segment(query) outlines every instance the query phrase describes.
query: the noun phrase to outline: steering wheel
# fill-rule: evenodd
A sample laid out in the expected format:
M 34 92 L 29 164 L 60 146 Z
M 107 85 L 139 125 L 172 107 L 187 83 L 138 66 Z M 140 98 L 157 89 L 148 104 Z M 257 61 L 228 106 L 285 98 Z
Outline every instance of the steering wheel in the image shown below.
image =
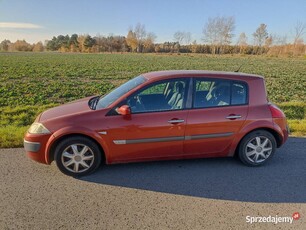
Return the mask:
M 136 109 L 139 111 L 144 111 L 145 109 L 145 107 L 140 96 L 138 95 L 134 97 L 134 98 L 136 102 Z
M 136 97 L 135 95 L 136 103 L 136 104 L 141 105 L 143 105 L 141 97 L 138 95 Z

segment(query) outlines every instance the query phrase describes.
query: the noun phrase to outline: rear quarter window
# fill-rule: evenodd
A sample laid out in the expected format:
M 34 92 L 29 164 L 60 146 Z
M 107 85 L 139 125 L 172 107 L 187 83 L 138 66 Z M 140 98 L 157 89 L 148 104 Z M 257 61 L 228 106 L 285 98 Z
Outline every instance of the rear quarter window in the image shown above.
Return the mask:
M 247 86 L 245 83 L 239 82 L 233 82 L 231 88 L 231 105 L 240 105 L 247 104 L 248 93 Z

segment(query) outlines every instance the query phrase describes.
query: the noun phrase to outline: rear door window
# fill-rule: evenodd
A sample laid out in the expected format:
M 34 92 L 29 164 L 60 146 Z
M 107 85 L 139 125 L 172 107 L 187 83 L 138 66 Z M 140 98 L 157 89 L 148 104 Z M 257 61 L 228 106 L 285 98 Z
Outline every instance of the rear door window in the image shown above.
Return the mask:
M 205 78 L 201 79 L 195 79 L 194 88 L 194 94 L 193 107 L 196 108 L 220 107 L 224 106 L 237 105 L 242 105 L 247 104 L 247 87 L 245 83 L 228 80 L 212 79 L 208 79 Z

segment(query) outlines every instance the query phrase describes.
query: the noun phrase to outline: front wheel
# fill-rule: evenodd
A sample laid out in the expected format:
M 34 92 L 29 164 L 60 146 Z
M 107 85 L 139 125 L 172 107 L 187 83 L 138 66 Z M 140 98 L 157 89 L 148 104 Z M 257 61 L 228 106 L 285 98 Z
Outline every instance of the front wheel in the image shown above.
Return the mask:
M 77 177 L 83 176 L 93 172 L 98 168 L 101 162 L 101 152 L 97 144 L 89 139 L 82 137 L 71 137 L 66 139 L 59 143 L 55 150 L 55 161 L 57 166 L 61 172 L 67 175 Z
M 245 136 L 242 140 L 239 147 L 239 157 L 241 161 L 245 164 L 249 166 L 258 166 L 263 164 L 267 162 L 273 155 L 276 149 L 276 141 L 274 137 L 271 133 L 264 130 L 259 130 L 252 132 Z

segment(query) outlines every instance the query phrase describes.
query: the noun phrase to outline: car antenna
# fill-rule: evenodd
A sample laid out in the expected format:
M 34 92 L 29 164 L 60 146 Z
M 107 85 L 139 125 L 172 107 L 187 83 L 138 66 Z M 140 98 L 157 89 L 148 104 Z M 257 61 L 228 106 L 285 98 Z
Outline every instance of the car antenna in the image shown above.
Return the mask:
M 239 72 L 239 71 L 243 65 L 244 64 L 241 64 L 238 69 L 233 72 Z

